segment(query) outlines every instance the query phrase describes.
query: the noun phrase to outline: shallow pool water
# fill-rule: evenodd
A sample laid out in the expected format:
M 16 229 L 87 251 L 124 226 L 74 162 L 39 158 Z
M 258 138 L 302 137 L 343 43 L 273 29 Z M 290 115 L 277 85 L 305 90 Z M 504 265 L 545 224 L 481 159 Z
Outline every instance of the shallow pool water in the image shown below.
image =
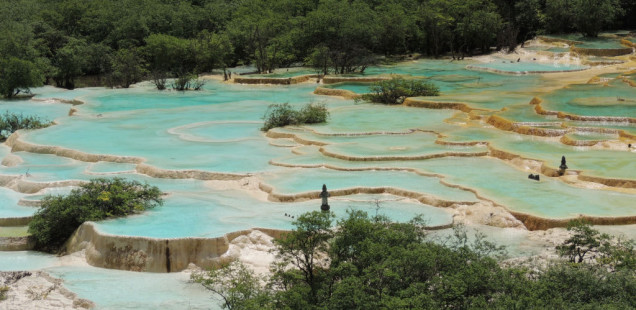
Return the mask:
M 503 73 L 511 73 L 515 74 L 532 73 L 556 72 L 571 71 L 579 71 L 589 68 L 585 66 L 565 64 L 555 63 L 524 62 L 518 62 L 506 60 L 496 60 L 490 63 L 473 65 L 469 67 L 470 69 L 496 70 Z
M 595 84 L 587 84 L 573 85 L 567 88 L 553 92 L 542 97 L 544 100 L 543 107 L 548 110 L 552 110 L 561 111 L 573 114 L 587 116 L 595 116 L 626 117 L 636 118 L 636 97 L 633 96 L 636 92 L 636 88 L 630 86 L 620 80 L 612 80 L 609 85 Z
M 19 140 L 33 144 L 55 146 L 90 154 L 107 154 L 131 158 L 159 169 L 242 174 L 251 178 L 228 181 L 201 181 L 174 174 L 162 179 L 138 173 L 143 170 L 136 163 L 88 162 L 71 158 L 70 152 L 54 155 L 0 146 L 0 159 L 6 159 L 0 170 L 3 179 L 21 178 L 0 185 L 0 217 L 28 216 L 38 208 L 20 206 L 17 202 L 39 200 L 49 194 L 64 195 L 75 187 L 53 182 L 107 177 L 123 177 L 155 185 L 167 193 L 164 205 L 134 216 L 98 222 L 97 229 L 108 234 L 162 238 L 217 237 L 230 232 L 257 227 L 291 230 L 293 221 L 289 216 L 320 209 L 320 199 L 277 202 L 277 198 L 319 192 L 325 183 L 330 191 L 365 187 L 398 189 L 448 201 L 475 203 L 487 199 L 510 210 L 551 218 L 572 218 L 581 214 L 597 216 L 634 216 L 635 193 L 584 188 L 542 175 L 539 183 L 526 177 L 535 170 L 486 155 L 491 147 L 557 168 L 565 155 L 569 169 L 599 177 L 635 180 L 636 155 L 625 146 L 635 141 L 612 132 L 605 134 L 590 133 L 571 127 L 597 127 L 636 133 L 633 125 L 626 122 L 599 122 L 577 121 L 537 114 L 530 100 L 540 97 L 544 109 L 586 116 L 636 117 L 636 89 L 617 77 L 632 66 L 625 65 L 558 74 L 509 75 L 468 69 L 467 65 L 512 72 L 577 70 L 586 68 L 577 63 L 563 64 L 565 57 L 536 54 L 540 62 L 511 62 L 494 57 L 478 60 L 419 60 L 367 68 L 362 77 L 397 74 L 426 79 L 440 87 L 441 96 L 414 98 L 427 101 L 465 104 L 470 109 L 435 109 L 362 103 L 336 97 L 315 95 L 316 80 L 292 85 L 240 85 L 209 79 L 201 92 L 157 91 L 148 81 L 126 89 L 89 88 L 66 91 L 50 87 L 32 89 L 38 95 L 32 100 L 12 101 L 0 100 L 0 108 L 17 113 L 32 114 L 56 121 L 56 126 L 21 133 Z M 28 252 L 0 252 L 0 269 L 47 269 L 64 279 L 67 286 L 81 296 L 95 301 L 102 310 L 138 307 L 207 309 L 215 307 L 210 294 L 188 284 L 182 275 L 147 275 L 85 267 L 61 266 L 49 256 Z M 433 226 L 452 223 L 453 209 L 427 205 L 409 198 L 387 194 L 354 194 L 330 196 L 331 209 L 340 219 L 351 209 L 383 214 L 396 221 L 407 221 L 420 214 Z M 287 103 L 297 109 L 310 102 L 324 103 L 329 112 L 328 123 L 275 128 L 268 135 L 260 130 L 269 105 Z M 558 137 L 546 138 L 500 130 L 486 122 L 493 114 L 523 125 L 552 129 L 570 128 L 566 137 L 577 140 L 612 139 L 612 149 L 565 146 Z M 528 239 L 527 231 L 473 225 L 491 239 L 508 246 L 513 255 L 531 255 L 546 245 Z M 305 67 L 278 71 L 268 77 L 286 77 L 313 72 Z M 368 84 L 342 83 L 328 86 L 363 93 L 368 91 Z M 608 84 L 580 84 L 599 74 Z M 1 230 L 0 234 L 21 235 L 25 227 Z M 29 186 L 54 186 L 35 193 L 26 191 Z M 74 106 L 50 98 L 85 102 Z M 248 73 L 255 68 L 243 67 L 230 71 Z M 444 239 L 450 231 L 430 233 Z M 601 40 L 585 44 L 604 46 Z M 273 188 L 272 196 L 260 189 Z M 67 115 L 71 107 L 77 110 L 73 116 Z

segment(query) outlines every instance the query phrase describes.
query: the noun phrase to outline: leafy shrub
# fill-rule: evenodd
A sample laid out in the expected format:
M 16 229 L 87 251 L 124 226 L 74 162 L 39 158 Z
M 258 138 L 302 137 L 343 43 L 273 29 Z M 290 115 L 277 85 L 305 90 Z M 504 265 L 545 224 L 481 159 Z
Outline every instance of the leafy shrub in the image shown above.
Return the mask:
M 426 96 L 439 96 L 439 88 L 430 82 L 421 80 L 407 80 L 397 77 L 389 80 L 378 81 L 372 84 L 371 89 L 371 93 L 362 95 L 362 99 L 368 101 L 386 104 L 401 104 L 407 97 Z
M 296 228 L 274 240 L 276 257 L 269 280 L 261 279 L 253 275 L 245 267 L 235 263 L 217 270 L 192 278 L 222 298 L 223 307 L 234 309 L 483 309 L 636 309 L 636 278 L 633 266 L 624 264 L 619 268 L 609 268 L 586 259 L 582 264 L 565 262 L 561 263 L 506 267 L 496 260 L 505 258 L 503 248 L 488 242 L 478 235 L 468 239 L 466 228 L 458 226 L 453 227 L 454 233 L 445 240 L 427 237 L 421 217 L 407 223 L 394 223 L 382 215 L 371 217 L 364 211 L 348 211 L 348 217 L 338 220 L 335 230 L 332 225 L 334 214 L 326 212 L 315 211 L 301 215 L 292 223 Z M 629 245 L 622 243 L 618 260 L 633 259 L 634 254 L 631 240 Z M 598 239 L 599 235 L 594 232 L 588 234 L 586 224 L 574 223 L 570 226 L 579 228 L 573 233 Z
M 299 123 L 305 124 L 309 124 L 322 123 L 326 122 L 329 115 L 325 104 L 317 103 L 311 103 L 304 106 L 300 111 L 298 116 L 299 118 Z
M 272 128 L 292 125 L 322 123 L 326 122 L 329 115 L 329 113 L 325 105 L 321 103 L 310 103 L 306 105 L 299 111 L 295 110 L 287 103 L 275 104 L 270 105 L 265 113 L 263 118 L 265 122 L 261 130 L 266 131 Z
M 188 74 L 190 73 L 181 75 L 174 79 L 172 86 L 173 89 L 178 91 L 193 90 L 200 90 L 205 85 L 205 81 L 197 78 L 196 74 Z M 154 83 L 160 91 L 161 89 L 161 85 L 156 82 Z
M 19 114 L 11 113 L 5 110 L 5 114 L 0 115 L 0 141 L 4 141 L 14 132 L 20 129 L 34 129 L 46 127 L 52 123 L 50 121 L 44 120 L 36 116 L 24 116 L 23 114 Z
M 86 221 L 96 221 L 111 217 L 117 217 L 137 213 L 162 204 L 161 191 L 156 187 L 134 181 L 128 181 L 121 178 L 107 179 L 100 178 L 92 180 L 79 188 L 73 190 L 66 196 L 48 196 L 43 199 L 41 208 L 35 213 L 33 220 L 29 224 L 28 232 L 32 234 L 36 242 L 36 248 L 50 252 L 57 251 L 79 226 Z

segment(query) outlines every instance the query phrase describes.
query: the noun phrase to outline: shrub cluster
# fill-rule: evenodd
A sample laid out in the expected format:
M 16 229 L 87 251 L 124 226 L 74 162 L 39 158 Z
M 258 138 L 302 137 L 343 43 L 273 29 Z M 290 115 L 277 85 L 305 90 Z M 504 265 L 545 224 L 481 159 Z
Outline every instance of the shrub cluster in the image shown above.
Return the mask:
M 263 118 L 265 121 L 261 130 L 266 131 L 272 128 L 290 125 L 308 124 L 323 123 L 327 121 L 329 114 L 325 104 L 319 103 L 309 103 L 299 110 L 294 110 L 287 102 L 282 104 L 274 104 L 270 105 L 265 113 Z
M 26 116 L 22 114 L 11 113 L 5 110 L 5 114 L 0 115 L 0 141 L 4 141 L 14 132 L 20 129 L 34 129 L 46 127 L 52 123 L 50 121 L 44 120 L 36 116 Z
M 276 260 L 272 266 L 272 275 L 267 279 L 260 279 L 239 264 L 233 263 L 211 272 L 194 274 L 192 278 L 222 298 L 223 307 L 233 309 L 564 309 L 634 309 L 636 305 L 636 271 L 633 263 L 636 253 L 631 241 L 608 246 L 615 249 L 607 252 L 598 241 L 599 234 L 586 224 L 574 223 L 574 235 L 564 244 L 573 244 L 573 251 L 591 249 L 600 254 L 602 259 L 588 263 L 573 263 L 565 262 L 527 267 L 519 266 L 504 267 L 499 261 L 505 253 L 504 249 L 485 240 L 483 234 L 469 239 L 465 229 L 460 226 L 454 227 L 454 234 L 445 240 L 436 240 L 428 237 L 422 228 L 423 222 L 417 218 L 409 223 L 394 223 L 381 216 L 370 217 L 363 211 L 349 211 L 348 217 L 338 220 L 336 229 L 332 228 L 334 214 L 317 211 L 300 215 L 293 223 L 296 229 L 273 241 L 276 245 Z
M 426 96 L 439 96 L 439 88 L 430 82 L 422 80 L 408 80 L 397 77 L 391 79 L 375 82 L 371 87 L 371 93 L 362 95 L 362 99 L 368 101 L 386 104 L 402 104 L 407 97 Z
M 137 213 L 164 203 L 161 197 L 162 193 L 157 187 L 135 181 L 128 181 L 121 178 L 107 179 L 100 178 L 92 180 L 76 189 L 66 196 L 48 196 L 43 199 L 41 207 L 35 214 L 29 225 L 28 231 L 35 240 L 37 249 L 53 252 L 59 250 L 64 243 L 81 224 L 86 221 L 96 221 L 112 217 L 119 217 Z

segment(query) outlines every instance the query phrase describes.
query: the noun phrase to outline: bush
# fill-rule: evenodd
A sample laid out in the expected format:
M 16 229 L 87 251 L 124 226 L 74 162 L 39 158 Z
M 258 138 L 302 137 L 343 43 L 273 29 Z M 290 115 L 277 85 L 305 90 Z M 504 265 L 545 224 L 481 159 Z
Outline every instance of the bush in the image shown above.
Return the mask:
M 404 80 L 406 79 L 396 77 L 389 80 L 385 80 L 373 83 L 371 87 L 371 93 L 362 95 L 362 99 L 368 101 L 386 104 L 402 104 L 407 97 L 426 96 L 439 96 L 439 88 L 433 84 L 427 81 L 417 80 Z
M 135 181 L 128 181 L 121 178 L 107 179 L 100 178 L 92 180 L 79 188 L 72 190 L 68 196 L 48 196 L 43 199 L 42 205 L 29 224 L 28 232 L 32 234 L 35 240 L 37 249 L 53 252 L 59 250 L 64 243 L 81 224 L 86 221 L 96 221 L 112 217 L 119 217 L 137 213 L 164 203 L 161 197 L 162 193 L 157 187 Z
M 261 130 L 266 131 L 272 128 L 292 125 L 322 123 L 326 122 L 329 116 L 329 113 L 325 105 L 320 103 L 310 103 L 306 105 L 299 111 L 295 110 L 287 103 L 275 104 L 270 105 L 265 113 L 263 118 L 265 122 Z
M 52 123 L 50 121 L 44 120 L 36 116 L 25 116 L 22 114 L 16 114 L 5 111 L 4 115 L 0 115 L 0 141 L 4 141 L 14 132 L 20 129 L 32 129 L 43 128 L 48 126 Z
M 176 78 L 174 80 L 172 84 L 172 88 L 177 91 L 194 90 L 200 90 L 205 85 L 205 81 L 197 78 L 197 75 L 188 73 L 189 74 L 180 75 Z M 155 84 L 159 90 L 162 90 L 159 83 L 155 82 Z

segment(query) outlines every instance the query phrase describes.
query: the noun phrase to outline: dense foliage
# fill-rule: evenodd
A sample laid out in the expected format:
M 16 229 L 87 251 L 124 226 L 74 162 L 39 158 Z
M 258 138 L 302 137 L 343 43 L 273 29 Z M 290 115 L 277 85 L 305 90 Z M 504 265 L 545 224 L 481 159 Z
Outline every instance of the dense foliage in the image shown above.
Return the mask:
M 376 59 L 376 55 L 393 55 L 415 53 L 437 56 L 449 53 L 460 59 L 466 55 L 489 52 L 492 47 L 514 49 L 517 44 L 539 33 L 566 32 L 577 31 L 589 36 L 596 36 L 600 30 L 636 28 L 636 2 L 629 0 L 396 0 L 389 1 L 361 0 L 108 0 L 99 1 L 71 0 L 0 0 L 0 95 L 7 97 L 47 81 L 66 88 L 74 88 L 83 74 L 101 77 L 101 84 L 127 87 L 144 76 L 156 80 L 158 88 L 165 88 L 165 78 L 184 79 L 189 76 L 242 64 L 253 64 L 257 72 L 269 72 L 276 68 L 301 63 L 314 67 L 323 74 L 361 72 Z
M 195 274 L 192 278 L 221 297 L 222 306 L 229 309 L 450 309 L 633 309 L 636 305 L 636 270 L 633 265 L 619 268 L 609 268 L 604 262 L 607 257 L 623 262 L 633 261 L 636 256 L 633 244 L 607 243 L 608 249 L 599 249 L 598 259 L 580 263 L 555 262 L 531 267 L 502 267 L 498 260 L 505 251 L 479 236 L 470 239 L 463 228 L 457 228 L 453 236 L 441 243 L 428 237 L 422 229 L 423 221 L 416 219 L 409 223 L 393 223 L 380 216 L 370 217 L 362 211 L 349 211 L 348 217 L 337 222 L 337 229 L 332 229 L 333 213 L 314 212 L 301 215 L 294 223 L 296 228 L 281 239 L 275 239 L 277 260 L 272 269 L 272 277 L 264 280 L 250 274 L 249 270 L 235 262 L 216 270 Z M 577 242 L 577 233 L 599 236 L 598 232 L 585 223 L 573 223 L 570 229 L 579 231 L 563 245 Z M 260 281 L 268 281 L 264 287 Z
M 95 179 L 73 190 L 67 196 L 46 196 L 42 201 L 41 207 L 35 214 L 29 225 L 28 231 L 35 240 L 37 249 L 53 252 L 58 250 L 81 224 L 86 221 L 97 221 L 107 218 L 124 216 L 140 212 L 163 203 L 161 190 L 155 187 L 135 181 L 129 181 L 119 178 L 112 179 Z
M 300 110 L 294 110 L 287 102 L 282 104 L 273 104 L 269 106 L 263 117 L 265 121 L 261 130 L 266 131 L 272 128 L 292 125 L 323 123 L 327 121 L 329 114 L 325 104 L 319 103 L 310 103 L 306 105 Z
M 388 80 L 379 81 L 372 84 L 370 88 L 370 93 L 362 95 L 361 99 L 377 103 L 392 104 L 402 104 L 407 97 L 426 96 L 439 96 L 439 88 L 430 82 L 423 80 L 411 79 L 407 80 L 399 77 L 395 77 Z
M 5 111 L 5 113 L 0 116 L 0 141 L 4 141 L 14 132 L 21 129 L 34 129 L 43 128 L 49 126 L 51 122 L 42 119 L 36 116 L 32 116 L 12 113 Z

